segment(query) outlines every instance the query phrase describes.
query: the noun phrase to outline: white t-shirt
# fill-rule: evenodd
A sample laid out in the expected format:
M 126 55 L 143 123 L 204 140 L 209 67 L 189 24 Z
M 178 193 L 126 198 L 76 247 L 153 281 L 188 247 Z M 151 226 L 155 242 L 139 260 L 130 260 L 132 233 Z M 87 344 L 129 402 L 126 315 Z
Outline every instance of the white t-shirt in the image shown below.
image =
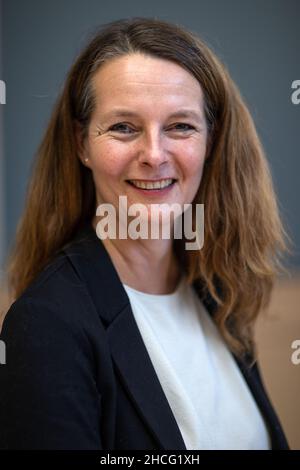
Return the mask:
M 203 304 L 192 287 L 187 284 L 184 275 L 173 293 L 164 295 L 146 294 L 123 284 L 128 295 L 134 316 L 155 370 L 183 437 L 187 450 L 208 449 L 212 450 L 223 449 L 270 449 L 270 439 L 262 416 L 239 368 Z

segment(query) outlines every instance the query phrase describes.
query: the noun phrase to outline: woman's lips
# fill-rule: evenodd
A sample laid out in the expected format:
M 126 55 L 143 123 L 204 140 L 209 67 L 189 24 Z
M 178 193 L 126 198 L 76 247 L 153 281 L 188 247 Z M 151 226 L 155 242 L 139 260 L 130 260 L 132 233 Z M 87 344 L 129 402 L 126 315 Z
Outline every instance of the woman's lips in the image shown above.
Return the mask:
M 177 182 L 177 180 L 174 180 L 170 185 L 164 188 L 160 189 L 161 188 L 149 189 L 139 188 L 128 181 L 127 182 L 133 190 L 137 191 L 142 194 L 149 196 L 164 195 L 168 193 L 172 190 L 174 186 Z

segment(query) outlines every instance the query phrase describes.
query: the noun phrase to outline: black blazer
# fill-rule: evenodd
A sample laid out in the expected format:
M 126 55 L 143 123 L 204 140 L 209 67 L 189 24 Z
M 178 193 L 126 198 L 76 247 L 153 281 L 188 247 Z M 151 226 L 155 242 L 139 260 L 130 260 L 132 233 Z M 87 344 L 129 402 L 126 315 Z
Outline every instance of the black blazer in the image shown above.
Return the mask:
M 1 338 L 6 344 L 6 365 L 0 365 L 0 449 L 57 449 L 148 450 L 152 449 L 175 450 L 187 450 L 180 431 L 154 369 L 133 315 L 129 300 L 107 251 L 91 226 L 87 226 L 43 271 L 19 299 L 11 307 L 3 323 Z M 277 417 L 262 384 L 257 365 L 251 367 L 235 358 L 262 413 L 270 433 L 273 449 L 287 449 L 288 445 Z M 213 314 L 214 304 L 211 297 L 202 299 L 209 312 Z M 248 424 L 243 422 L 240 426 L 244 428 Z

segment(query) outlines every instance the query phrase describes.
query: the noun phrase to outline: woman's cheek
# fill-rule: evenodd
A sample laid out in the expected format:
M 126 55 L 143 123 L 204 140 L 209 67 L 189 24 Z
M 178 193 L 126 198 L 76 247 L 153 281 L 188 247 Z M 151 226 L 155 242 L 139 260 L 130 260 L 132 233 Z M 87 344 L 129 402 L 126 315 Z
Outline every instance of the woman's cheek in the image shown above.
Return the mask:
M 115 146 L 109 145 L 103 145 L 96 148 L 93 153 L 94 167 L 96 171 L 107 176 L 116 177 L 120 175 L 126 165 L 128 159 L 124 153 L 124 148 L 121 152 L 122 149 Z
M 188 155 L 185 155 L 184 161 L 182 163 L 184 170 L 184 174 L 188 175 L 197 179 L 198 176 L 202 174 L 202 171 L 204 163 L 204 156 L 202 153 L 200 154 L 197 152 Z

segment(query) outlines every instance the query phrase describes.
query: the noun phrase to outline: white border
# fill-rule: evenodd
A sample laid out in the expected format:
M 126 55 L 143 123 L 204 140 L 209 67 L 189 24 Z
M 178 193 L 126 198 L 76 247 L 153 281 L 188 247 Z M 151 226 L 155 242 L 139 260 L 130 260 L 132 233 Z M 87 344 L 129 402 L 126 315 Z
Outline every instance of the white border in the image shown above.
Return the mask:
M 6 227 L 4 214 L 5 200 L 5 195 L 4 160 L 4 149 L 3 116 L 3 107 L 6 106 L 2 104 L 0 107 L 0 282 L 2 279 L 3 273 L 3 269 L 5 258 L 4 252 L 5 248 L 5 243 Z M 5 79 L 2 75 L 2 30 L 3 32 L 2 23 L 2 1 L 0 0 L 0 79 Z

